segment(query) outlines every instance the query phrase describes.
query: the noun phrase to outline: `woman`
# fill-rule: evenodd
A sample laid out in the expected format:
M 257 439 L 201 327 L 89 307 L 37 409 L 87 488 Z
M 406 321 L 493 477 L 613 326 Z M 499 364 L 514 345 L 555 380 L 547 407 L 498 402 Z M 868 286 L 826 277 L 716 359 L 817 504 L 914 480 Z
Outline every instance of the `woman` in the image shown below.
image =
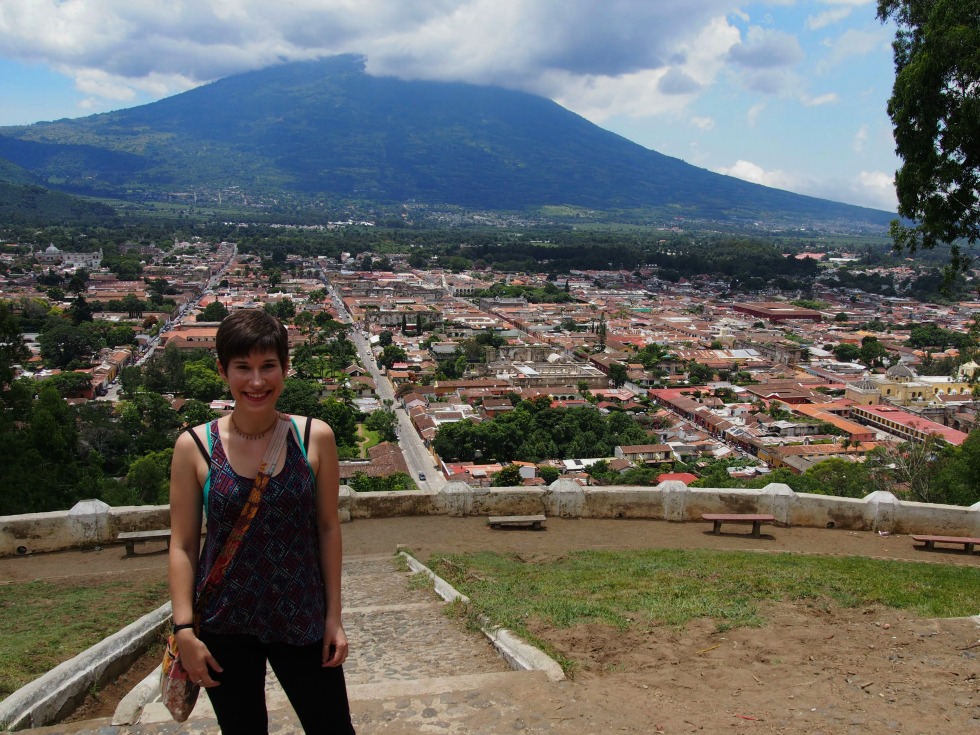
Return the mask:
M 353 733 L 342 667 L 349 650 L 341 619 L 341 580 L 342 546 L 338 514 L 339 468 L 333 431 L 321 420 L 282 415 L 275 409 L 288 367 L 288 333 L 278 320 L 259 309 L 234 312 L 223 321 L 216 336 L 218 368 L 236 404 L 231 414 L 180 434 L 174 449 L 171 478 L 171 536 L 169 575 L 175 633 L 183 663 L 190 677 L 206 688 L 223 735 L 268 732 L 264 686 L 266 661 L 272 666 L 306 733 Z M 272 477 L 262 493 L 258 509 L 219 584 L 206 596 L 203 609 L 195 610 L 197 598 L 250 493 L 258 469 L 279 420 L 289 420 L 292 426 Z M 203 508 L 206 518 L 207 539 L 199 556 Z M 192 624 L 196 613 L 200 616 L 197 635 Z

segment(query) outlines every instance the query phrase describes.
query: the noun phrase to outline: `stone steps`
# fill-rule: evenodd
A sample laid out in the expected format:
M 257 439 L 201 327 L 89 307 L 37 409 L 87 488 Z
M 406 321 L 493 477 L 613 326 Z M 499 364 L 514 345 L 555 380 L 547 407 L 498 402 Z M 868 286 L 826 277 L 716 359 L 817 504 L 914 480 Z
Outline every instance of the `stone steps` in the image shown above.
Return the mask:
M 352 650 L 344 668 L 355 726 L 359 732 L 416 733 L 425 726 L 447 733 L 488 731 L 470 729 L 476 720 L 495 722 L 506 716 L 505 692 L 512 692 L 511 716 L 515 716 L 524 692 L 549 685 L 546 675 L 535 671 L 513 671 L 481 632 L 467 630 L 465 623 L 446 614 L 446 604 L 427 586 L 414 585 L 396 556 L 362 556 L 345 558 L 343 573 L 344 621 Z M 270 716 L 270 730 L 282 733 L 302 732 L 291 708 L 270 669 L 265 689 Z M 133 733 L 173 732 L 173 721 L 158 699 L 144 706 L 139 722 L 126 730 Z M 211 735 L 219 733 L 208 698 L 203 693 L 191 717 L 178 731 Z

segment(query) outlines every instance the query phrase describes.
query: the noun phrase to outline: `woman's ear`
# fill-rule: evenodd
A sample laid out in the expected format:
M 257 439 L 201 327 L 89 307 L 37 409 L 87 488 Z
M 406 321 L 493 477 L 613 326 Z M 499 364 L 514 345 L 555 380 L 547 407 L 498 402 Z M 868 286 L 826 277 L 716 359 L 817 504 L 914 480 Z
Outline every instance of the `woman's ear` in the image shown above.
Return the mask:
M 219 375 L 223 380 L 227 381 L 227 376 L 224 368 L 220 360 L 216 359 L 216 363 L 217 371 Z

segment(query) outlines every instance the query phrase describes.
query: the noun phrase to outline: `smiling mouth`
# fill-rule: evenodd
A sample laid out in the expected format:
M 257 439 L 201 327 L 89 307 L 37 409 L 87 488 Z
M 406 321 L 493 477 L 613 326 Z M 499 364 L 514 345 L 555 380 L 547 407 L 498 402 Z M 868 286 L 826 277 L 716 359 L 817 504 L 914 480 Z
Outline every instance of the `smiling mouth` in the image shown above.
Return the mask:
M 260 400 L 264 398 L 269 395 L 269 391 L 258 393 L 244 392 L 243 395 L 248 398 L 252 400 Z

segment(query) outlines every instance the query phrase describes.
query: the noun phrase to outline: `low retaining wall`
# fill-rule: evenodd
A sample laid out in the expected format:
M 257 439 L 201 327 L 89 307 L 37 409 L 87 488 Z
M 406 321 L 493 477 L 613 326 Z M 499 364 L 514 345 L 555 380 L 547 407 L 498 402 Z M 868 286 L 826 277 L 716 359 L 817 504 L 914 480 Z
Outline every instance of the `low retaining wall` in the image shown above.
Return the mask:
M 786 485 L 775 483 L 758 490 L 690 488 L 679 482 L 666 482 L 654 487 L 585 487 L 568 480 L 559 480 L 547 487 L 474 488 L 464 483 L 450 482 L 437 492 L 402 492 L 352 493 L 348 487 L 341 487 L 340 512 L 341 520 L 418 515 L 480 516 L 545 514 L 553 517 L 654 519 L 672 521 L 700 520 L 701 513 L 734 512 L 770 513 L 781 523 L 793 526 L 980 537 L 980 503 L 970 507 L 904 502 L 887 492 L 875 492 L 862 499 L 796 493 Z M 166 506 L 110 507 L 98 500 L 87 500 L 68 511 L 0 517 L 0 557 L 113 544 L 120 532 L 169 528 L 169 511 Z
M 171 619 L 171 604 L 167 603 L 73 658 L 59 665 L 32 682 L 14 692 L 0 703 L 0 730 L 16 730 L 39 727 L 59 722 L 79 705 L 92 689 L 116 678 L 129 669 L 132 664 L 155 641 L 159 639 Z

